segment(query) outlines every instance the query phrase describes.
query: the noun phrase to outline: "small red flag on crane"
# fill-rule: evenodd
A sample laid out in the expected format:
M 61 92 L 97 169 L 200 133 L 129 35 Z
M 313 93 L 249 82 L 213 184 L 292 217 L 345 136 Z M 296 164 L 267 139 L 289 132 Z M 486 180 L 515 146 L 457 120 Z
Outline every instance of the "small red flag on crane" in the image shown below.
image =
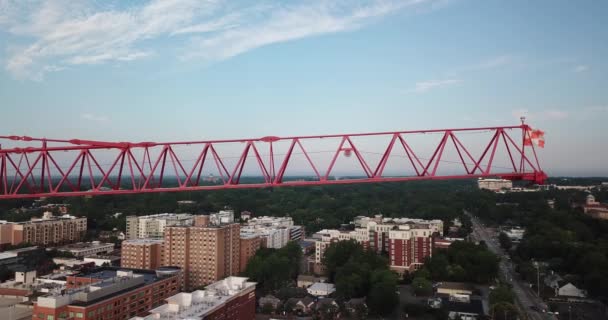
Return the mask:
M 526 131 L 526 136 L 524 139 L 524 146 L 532 146 L 533 144 L 539 147 L 540 148 L 544 148 L 545 142 L 544 136 L 544 132 L 540 130 L 534 130 L 530 129 Z

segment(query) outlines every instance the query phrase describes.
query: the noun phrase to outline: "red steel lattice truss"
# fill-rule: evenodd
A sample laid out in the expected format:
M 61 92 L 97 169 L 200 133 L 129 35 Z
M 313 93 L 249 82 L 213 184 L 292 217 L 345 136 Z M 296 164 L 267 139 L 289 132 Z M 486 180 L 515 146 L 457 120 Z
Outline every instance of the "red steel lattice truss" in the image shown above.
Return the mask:
M 14 143 L 41 143 L 41 147 L 16 147 L 0 149 L 0 199 L 9 199 L 56 196 L 75 196 L 243 188 L 257 188 L 283 186 L 323 185 L 374 182 L 461 179 L 496 177 L 512 180 L 524 180 L 541 185 L 547 177 L 540 166 L 534 146 L 525 143 L 531 131 L 527 123 L 516 126 L 427 130 L 290 137 L 277 137 L 271 136 L 255 139 L 174 142 L 162 143 L 144 142 L 138 143 L 77 140 L 40 139 L 23 136 L 0 136 L 0 141 L 5 140 Z M 314 162 L 302 142 L 312 142 L 331 137 L 340 141 L 328 165 L 322 168 Z M 372 165 L 353 141 L 354 138 L 383 136 L 390 140 L 376 165 Z M 426 159 L 419 156 L 408 143 L 408 135 L 432 133 L 442 136 L 431 157 Z M 285 174 L 295 150 L 304 156 L 314 176 L 304 180 L 289 180 Z M 444 148 L 453 144 L 464 173 L 455 175 L 440 175 L 437 170 L 443 162 Z M 490 132 L 491 138 L 483 147 L 481 154 L 476 158 L 457 135 L 474 132 Z M 339 156 L 352 156 L 363 175 L 336 179 L 332 176 Z M 387 162 L 397 148 L 406 155 L 402 165 L 413 174 L 385 176 L 384 172 Z M 220 145 L 237 143 L 242 150 L 234 166 L 230 166 L 217 150 Z M 260 182 L 246 183 L 241 181 L 246 160 L 254 158 L 261 174 Z M 173 150 L 177 147 L 186 145 L 196 148 L 198 156 L 191 166 Z M 492 166 L 499 145 L 507 151 L 509 168 L 498 170 Z M 201 183 L 202 170 L 205 163 L 217 169 L 217 183 L 209 184 Z M 115 151 L 109 166 L 104 169 L 94 152 L 98 150 Z M 66 166 L 60 166 L 56 155 L 72 155 Z M 288 146 L 286 153 L 278 154 L 273 146 L 281 142 Z M 173 180 L 173 185 L 166 184 L 170 176 Z M 263 154 L 259 153 L 263 147 L 269 153 Z

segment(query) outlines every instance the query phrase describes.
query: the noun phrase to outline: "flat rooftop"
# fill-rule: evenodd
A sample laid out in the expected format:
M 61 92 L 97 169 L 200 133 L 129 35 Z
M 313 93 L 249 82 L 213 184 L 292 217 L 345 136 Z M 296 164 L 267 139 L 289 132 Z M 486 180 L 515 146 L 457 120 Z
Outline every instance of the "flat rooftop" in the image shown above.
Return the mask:
M 58 250 L 82 250 L 94 248 L 111 246 L 114 247 L 113 243 L 90 242 L 89 242 L 81 242 L 79 243 L 71 244 L 59 247 Z
M 149 316 L 143 317 L 136 317 L 131 319 L 144 320 L 167 319 L 200 319 L 216 310 L 241 293 L 248 290 L 255 290 L 256 282 L 247 282 L 248 278 L 231 276 L 209 285 L 203 290 L 197 290 L 191 293 L 180 293 L 165 299 L 168 303 L 151 310 Z
M 70 290 L 65 294 L 55 293 L 49 294 L 39 298 L 39 304 L 44 306 L 45 300 L 66 300 L 67 295 L 69 301 L 64 303 L 63 305 L 69 304 L 75 306 L 88 306 L 123 294 L 148 285 L 166 278 L 157 276 L 156 272 L 152 270 L 148 270 L 121 268 L 104 267 L 96 269 L 92 272 L 73 275 L 72 277 L 92 279 L 97 279 L 101 281 L 86 286 Z M 91 287 L 99 288 L 91 291 Z
M 123 245 L 126 244 L 136 244 L 140 245 L 151 244 L 160 244 L 164 243 L 164 240 L 162 239 L 150 238 L 145 238 L 141 239 L 133 239 L 125 240 L 123 241 Z

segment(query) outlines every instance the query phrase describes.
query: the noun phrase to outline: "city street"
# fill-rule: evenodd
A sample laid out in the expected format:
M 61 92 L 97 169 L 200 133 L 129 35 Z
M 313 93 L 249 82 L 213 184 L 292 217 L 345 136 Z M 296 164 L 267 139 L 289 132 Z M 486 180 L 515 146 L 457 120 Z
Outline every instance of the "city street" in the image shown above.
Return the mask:
M 489 250 L 501 257 L 500 266 L 500 271 L 504 279 L 510 283 L 517 300 L 517 304 L 521 312 L 526 315 L 528 319 L 539 320 L 544 320 L 555 319 L 551 315 L 530 309 L 534 307 L 538 310 L 546 309 L 545 303 L 533 293 L 529 286 L 522 281 L 515 273 L 512 263 L 506 258 L 508 257 L 499 246 L 496 235 L 481 224 L 479 220 L 467 213 L 471 218 L 473 226 L 473 232 L 472 236 L 477 240 L 483 240 L 487 245 Z

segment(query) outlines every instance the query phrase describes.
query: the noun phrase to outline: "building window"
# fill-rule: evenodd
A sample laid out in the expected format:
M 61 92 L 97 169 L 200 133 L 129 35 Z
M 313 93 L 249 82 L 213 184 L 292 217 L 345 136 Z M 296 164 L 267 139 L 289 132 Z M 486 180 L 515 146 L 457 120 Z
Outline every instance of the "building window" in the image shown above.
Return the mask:
M 54 320 L 54 315 L 47 315 L 47 320 Z

